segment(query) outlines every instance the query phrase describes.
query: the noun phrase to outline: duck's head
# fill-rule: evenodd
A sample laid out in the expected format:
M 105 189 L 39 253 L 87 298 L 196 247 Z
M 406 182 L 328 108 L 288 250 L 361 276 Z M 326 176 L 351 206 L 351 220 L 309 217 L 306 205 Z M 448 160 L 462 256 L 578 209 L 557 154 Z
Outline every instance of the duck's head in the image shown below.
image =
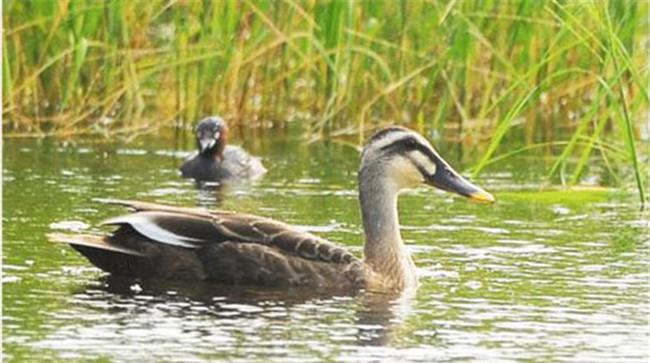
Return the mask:
M 392 127 L 381 130 L 372 136 L 364 148 L 362 155 L 359 176 L 362 183 L 381 178 L 383 183 L 388 183 L 398 191 L 403 189 L 415 187 L 423 183 L 443 190 L 461 195 L 477 202 L 490 203 L 495 201 L 493 196 L 481 188 L 473 184 L 459 174 L 440 156 L 432 145 L 422 136 L 416 132 L 402 127 Z
M 200 154 L 208 156 L 213 156 L 219 158 L 223 158 L 223 151 L 226 145 L 228 128 L 225 122 L 221 117 L 215 116 L 210 116 L 201 120 L 197 125 L 195 129 L 198 149 Z

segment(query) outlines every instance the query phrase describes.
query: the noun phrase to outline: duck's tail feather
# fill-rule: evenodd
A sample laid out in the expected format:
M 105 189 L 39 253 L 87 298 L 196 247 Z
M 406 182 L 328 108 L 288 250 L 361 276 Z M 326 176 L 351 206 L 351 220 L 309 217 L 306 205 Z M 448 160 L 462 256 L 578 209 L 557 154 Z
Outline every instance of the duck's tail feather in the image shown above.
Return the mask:
M 72 234 L 52 233 L 47 235 L 50 242 L 57 243 L 66 243 L 78 249 L 77 246 L 80 246 L 93 249 L 114 252 L 134 256 L 144 256 L 144 254 L 138 251 L 110 243 L 105 237 L 85 234 Z
M 143 268 L 148 266 L 147 262 L 148 260 L 146 255 L 136 250 L 112 243 L 107 237 L 91 235 L 74 235 L 54 233 L 47 236 L 51 242 L 68 244 L 88 259 L 95 266 L 105 271 L 115 275 L 132 277 L 139 276 L 140 272 Z

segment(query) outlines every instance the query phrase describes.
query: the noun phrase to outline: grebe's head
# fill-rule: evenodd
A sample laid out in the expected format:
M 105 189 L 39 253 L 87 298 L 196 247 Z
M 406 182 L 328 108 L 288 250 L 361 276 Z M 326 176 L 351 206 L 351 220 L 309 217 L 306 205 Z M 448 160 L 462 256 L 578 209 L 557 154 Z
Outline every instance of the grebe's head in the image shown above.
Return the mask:
M 195 129 L 198 149 L 200 154 L 208 156 L 213 156 L 222 158 L 224 149 L 226 144 L 228 127 L 225 122 L 221 117 L 215 116 L 210 116 L 201 120 L 197 125 Z

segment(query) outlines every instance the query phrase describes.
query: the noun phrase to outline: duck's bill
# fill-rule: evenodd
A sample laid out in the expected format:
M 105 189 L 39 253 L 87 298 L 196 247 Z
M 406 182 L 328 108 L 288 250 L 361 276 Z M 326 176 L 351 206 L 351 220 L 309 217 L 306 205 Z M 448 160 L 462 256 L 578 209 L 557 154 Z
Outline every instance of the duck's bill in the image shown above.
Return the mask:
M 428 179 L 428 184 L 445 191 L 452 192 L 468 198 L 472 201 L 482 203 L 492 203 L 496 201 L 493 195 L 479 187 L 473 184 L 450 168 L 442 167 L 444 168 L 439 168 L 435 174 Z
M 209 136 L 211 137 L 203 137 L 199 139 L 199 146 L 200 152 L 204 152 L 212 148 L 213 148 L 216 143 L 216 141 L 213 137 Z

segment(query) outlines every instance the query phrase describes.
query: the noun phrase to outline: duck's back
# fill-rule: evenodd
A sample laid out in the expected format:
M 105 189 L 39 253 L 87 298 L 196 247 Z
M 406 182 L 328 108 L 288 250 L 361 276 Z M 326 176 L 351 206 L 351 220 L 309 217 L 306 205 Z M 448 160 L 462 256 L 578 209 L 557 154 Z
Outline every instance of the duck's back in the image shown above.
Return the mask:
M 345 291 L 353 291 L 365 287 L 366 272 L 361 261 L 346 251 L 309 233 L 296 230 L 282 223 L 256 216 L 223 212 L 208 212 L 196 209 L 175 208 L 140 202 L 118 202 L 136 209 L 135 213 L 112 219 L 106 222 L 119 228 L 108 237 L 63 235 L 52 236 L 54 241 L 69 243 L 98 267 L 113 274 L 143 278 L 151 278 L 214 281 L 229 284 L 247 284 L 269 286 L 294 286 L 328 288 Z
M 247 153 L 245 150 L 238 146 L 228 145 L 224 150 L 224 156 L 222 164 L 223 169 L 228 170 L 231 176 L 237 178 L 254 180 L 259 179 L 262 175 L 266 173 L 266 170 L 258 157 L 254 157 Z

